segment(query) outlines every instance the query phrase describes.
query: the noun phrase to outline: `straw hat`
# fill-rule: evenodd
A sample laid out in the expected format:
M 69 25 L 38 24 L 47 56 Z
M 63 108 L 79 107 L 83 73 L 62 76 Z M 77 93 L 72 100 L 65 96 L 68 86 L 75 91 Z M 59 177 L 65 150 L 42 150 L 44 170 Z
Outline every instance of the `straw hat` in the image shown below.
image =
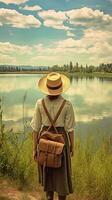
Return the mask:
M 62 74 L 56 72 L 52 72 L 47 75 L 43 77 L 39 80 L 38 85 L 39 89 L 44 93 L 48 95 L 53 95 L 53 96 L 61 94 L 63 92 L 65 92 L 68 88 L 70 84 L 70 81 L 68 77 Z

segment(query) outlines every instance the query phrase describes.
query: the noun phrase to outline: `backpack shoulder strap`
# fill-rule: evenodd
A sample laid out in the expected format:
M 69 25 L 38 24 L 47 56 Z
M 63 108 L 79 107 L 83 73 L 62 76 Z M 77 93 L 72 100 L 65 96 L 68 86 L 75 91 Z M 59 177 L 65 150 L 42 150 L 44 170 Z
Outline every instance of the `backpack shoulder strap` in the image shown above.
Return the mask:
M 64 99 L 57 113 L 53 122 L 53 124 L 55 124 L 63 108 L 66 102 L 66 100 Z
M 54 120 L 52 119 L 46 107 L 44 99 L 42 99 L 42 104 L 47 115 L 49 119 L 49 120 L 53 126 L 55 125 L 56 121 L 58 118 L 65 104 L 66 100 L 64 99 L 56 115 Z
M 53 125 L 53 121 L 49 113 L 45 104 L 45 102 L 43 98 L 42 100 L 42 104 L 47 115 L 49 120 L 51 123 L 51 125 Z

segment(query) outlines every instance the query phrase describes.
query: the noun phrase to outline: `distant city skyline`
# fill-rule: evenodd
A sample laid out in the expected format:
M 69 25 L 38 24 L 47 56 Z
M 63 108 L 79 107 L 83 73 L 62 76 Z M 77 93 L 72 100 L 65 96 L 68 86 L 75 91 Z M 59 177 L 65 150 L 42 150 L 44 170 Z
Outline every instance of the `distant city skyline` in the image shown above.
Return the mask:
M 5 64 L 21 65 L 44 66 L 52 66 L 56 64 L 62 65 L 70 62 L 71 61 L 74 63 L 78 62 L 79 64 L 86 65 L 98 65 L 101 63 L 111 63 L 112 61 L 112 0 L 93 0 L 95 1 L 85 0 L 43 0 L 0 0 L 0 65 Z

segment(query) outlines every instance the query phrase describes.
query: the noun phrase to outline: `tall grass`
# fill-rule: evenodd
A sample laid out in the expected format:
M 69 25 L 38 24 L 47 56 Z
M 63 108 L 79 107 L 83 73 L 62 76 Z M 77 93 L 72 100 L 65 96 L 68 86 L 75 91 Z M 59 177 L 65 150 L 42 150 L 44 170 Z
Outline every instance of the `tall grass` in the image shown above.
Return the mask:
M 73 200 L 75 196 L 82 200 L 86 198 L 94 200 L 112 200 L 112 137 L 107 137 L 103 138 L 99 146 L 96 147 L 96 143 L 93 137 L 88 137 L 86 141 L 82 142 L 80 138 L 76 138 L 75 143 L 74 156 L 72 159 L 72 175 L 74 191 L 74 194 L 67 199 Z M 2 176 L 8 176 L 16 180 L 20 188 L 26 187 L 37 188 L 38 184 L 37 177 L 37 166 L 32 157 L 32 134 L 25 132 L 25 128 L 20 132 L 14 132 L 13 129 L 6 131 L 5 126 L 2 119 L 3 115 L 3 111 L 0 105 L 0 172 Z
M 93 138 L 89 137 L 85 143 L 86 144 L 83 144 L 81 142 L 79 138 L 76 142 L 75 150 L 75 154 L 74 157 L 72 161 L 73 167 L 73 180 L 75 193 L 79 196 L 90 196 L 93 198 L 91 199 L 100 200 L 112 200 L 112 146 L 111 137 L 105 138 L 102 141 L 99 147 L 96 150 L 95 144 L 95 140 L 94 142 Z
M 25 123 L 23 126 L 23 131 L 19 132 L 14 132 L 13 129 L 7 130 L 6 131 L 5 126 L 3 123 L 3 119 L 2 121 L 3 116 L 3 112 L 1 104 L 2 104 L 1 99 L 0 100 L 0 172 L 2 175 L 9 176 L 17 181 L 19 186 L 22 188 L 23 186 L 27 186 L 35 183 L 37 179 L 36 168 L 36 166 L 32 159 L 32 134 L 25 131 Z M 25 101 L 25 98 L 22 100 Z M 24 109 L 24 105 L 23 104 L 23 109 Z M 24 124 L 24 120 L 23 118 L 23 122 Z M 24 110 L 23 111 L 24 114 Z

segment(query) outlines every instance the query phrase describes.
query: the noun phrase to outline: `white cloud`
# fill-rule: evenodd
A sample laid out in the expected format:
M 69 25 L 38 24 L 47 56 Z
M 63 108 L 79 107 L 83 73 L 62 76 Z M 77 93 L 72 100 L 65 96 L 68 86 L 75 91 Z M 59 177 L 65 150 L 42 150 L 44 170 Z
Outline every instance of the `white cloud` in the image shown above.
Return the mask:
M 75 47 L 76 44 L 74 39 L 73 38 L 69 38 L 58 42 L 57 44 L 58 48 L 71 48 Z
M 112 62 L 112 57 L 111 59 L 112 51 L 111 45 L 112 41 L 111 26 L 112 16 L 105 14 L 99 10 L 94 10 L 90 8 L 85 7 L 83 8 L 66 11 L 57 11 L 53 10 L 43 11 L 39 11 L 38 15 L 43 19 L 44 26 L 53 28 L 66 30 L 66 34 L 69 38 L 62 40 L 54 42 L 51 41 L 49 45 L 39 44 L 31 46 L 25 45 L 20 45 L 12 44 L 8 42 L 2 43 L 1 41 L 0 46 L 1 46 L 0 51 L 2 53 L 1 57 L 5 64 L 5 56 L 7 61 L 10 57 L 11 54 L 10 64 L 14 62 L 14 58 L 19 57 L 17 61 L 19 62 L 20 57 L 23 53 L 26 60 L 26 63 L 34 65 L 39 61 L 38 65 L 39 64 L 45 64 L 49 63 L 49 65 L 56 64 L 62 64 L 66 63 L 70 61 L 70 58 L 73 62 L 80 61 L 83 65 L 85 62 L 89 64 L 94 63 L 95 65 L 101 62 Z M 39 20 L 32 15 L 24 15 L 14 10 L 7 9 L 1 8 L 0 11 L 0 26 L 3 26 L 5 24 L 10 25 L 13 27 L 21 28 L 40 27 L 41 23 Z M 79 24 L 80 25 L 85 25 L 86 29 L 83 29 L 83 34 L 80 39 L 75 39 L 75 31 L 67 26 L 66 27 L 65 22 L 70 25 L 70 24 L 75 25 Z M 20 9 L 34 10 L 36 11 L 42 8 L 36 6 L 25 6 Z M 28 61 L 27 56 L 31 56 Z M 22 58 L 20 62 L 22 63 Z
M 70 32 L 71 29 L 73 32 L 73 28 L 76 28 L 77 25 L 83 26 L 87 29 L 107 30 L 112 31 L 112 16 L 103 12 L 99 10 L 93 10 L 92 8 L 84 7 L 79 9 L 75 9 L 66 11 L 46 10 L 42 10 L 42 8 L 41 7 L 37 5 L 33 6 L 29 6 L 27 5 L 23 7 L 20 7 L 20 9 L 32 11 L 39 11 L 38 14 L 43 20 L 43 22 L 44 26 L 67 31 L 67 36 L 70 37 L 74 37 L 74 33 Z M 1 26 L 4 24 L 8 24 L 14 27 L 20 28 L 39 27 L 40 27 L 41 22 L 35 17 L 32 15 L 24 15 L 20 13 L 15 10 L 3 9 L 3 7 L 0 11 L 1 18 L 0 25 Z M 72 23 L 72 28 L 70 28 L 70 26 Z
M 1 54 L 0 52 L 0 63 L 9 64 L 10 63 L 15 64 L 16 62 L 16 58 L 13 57 L 9 55 Z M 1 89 L 1 91 L 2 91 L 2 90 Z
M 66 11 L 62 11 L 48 10 L 44 10 L 38 13 L 38 14 L 43 20 L 44 26 L 49 27 L 51 27 L 57 29 L 63 29 L 68 31 L 74 29 L 73 28 L 71 29 L 69 26 L 71 23 L 75 28 L 77 25 L 84 26 L 87 28 L 94 28 L 100 30 L 104 30 L 104 29 L 108 30 L 112 30 L 112 16 L 101 11 L 97 9 L 98 10 L 93 10 L 92 8 L 84 7 L 83 8 L 70 10 Z M 73 33 L 69 32 L 66 34 L 71 37 L 73 37 Z M 67 22 L 67 25 L 63 24 L 66 22 Z
M 67 38 L 69 39 L 62 40 L 56 43 L 56 47 L 54 51 L 57 53 L 60 52 L 63 56 L 63 54 L 67 56 L 73 55 L 72 56 L 74 55 L 72 54 L 79 54 L 79 55 L 84 53 L 88 53 L 88 51 L 84 46 L 84 44 L 80 45 L 81 41 L 80 43 L 80 40 L 76 40 L 72 38 Z
M 84 32 L 84 36 L 80 39 L 75 40 L 77 39 L 70 38 L 63 40 L 59 41 L 54 45 L 56 46 L 53 52 L 58 53 L 56 54 L 60 53 L 61 55 L 65 55 L 65 53 L 67 57 L 74 54 L 75 56 L 76 54 L 79 55 L 84 54 L 85 56 L 89 56 L 89 60 L 92 64 L 93 57 L 96 64 L 97 62 L 97 64 L 103 61 L 104 62 L 112 62 L 112 57 L 111 59 L 112 51 L 111 43 L 112 39 L 111 32 L 107 31 L 95 30 L 90 29 L 86 29 Z
M 105 31 L 99 30 L 87 29 L 85 30 L 84 31 L 84 36 L 79 40 L 77 40 L 77 44 L 79 47 L 83 47 L 82 46 L 88 49 L 89 49 L 96 45 L 96 44 L 103 45 L 101 44 L 105 42 L 109 43 L 112 39 L 111 32 L 107 31 L 103 30 Z
M 30 54 L 31 52 L 31 47 L 26 45 L 19 45 L 13 44 L 9 42 L 0 42 L 0 48 L 1 46 L 0 51 L 3 55 L 3 52 L 5 54 L 9 54 L 13 53 L 14 54 L 15 53 L 20 55 L 27 54 L 25 53 Z
M 29 0 L 0 0 L 0 2 L 2 2 L 6 4 L 19 4 L 17 5 L 24 3 L 28 1 Z
M 39 6 L 38 5 L 34 6 L 30 6 L 26 5 L 25 7 L 19 7 L 24 10 L 35 11 L 39 11 L 43 9 Z
M 91 48 L 90 48 L 89 52 L 93 54 L 96 54 L 99 58 L 100 54 L 102 58 L 103 56 L 104 60 L 106 56 L 107 57 L 111 55 L 112 55 L 112 48 L 111 44 L 110 44 L 106 42 L 102 43 L 97 43 Z
M 31 15 L 24 15 L 20 13 L 15 10 L 13 10 L 1 8 L 0 11 L 0 26 L 3 26 L 4 24 L 11 25 L 13 27 L 19 28 L 23 28 L 38 27 L 36 28 L 40 27 L 41 23 L 40 22 L 38 19 Z
M 20 45 L 12 44 L 8 42 L 4 43 L 2 42 L 0 43 L 1 49 L 0 47 L 0 52 L 5 55 L 9 55 L 13 56 L 18 57 L 18 64 L 23 62 L 23 63 L 33 65 L 42 65 L 47 65 L 62 64 L 67 63 L 71 60 L 74 62 L 79 62 L 85 65 L 86 63 L 88 64 L 92 64 L 97 65 L 103 62 L 112 62 L 112 57 L 111 59 L 112 52 L 111 43 L 112 39 L 111 32 L 107 31 L 96 30 L 90 29 L 86 29 L 82 38 L 78 39 L 70 38 L 67 39 L 54 42 L 50 42 L 50 44 L 48 45 L 44 45 L 43 43 L 39 43 L 31 46 L 27 45 Z M 24 55 L 20 62 L 20 56 L 23 55 L 24 53 Z
M 66 17 L 64 12 L 61 11 L 57 12 L 54 10 L 47 10 L 49 11 L 45 11 L 39 12 L 39 16 L 45 19 L 49 19 L 58 20 L 62 20 L 63 21 L 67 19 L 67 17 Z
M 75 35 L 75 34 L 69 31 L 67 31 L 67 36 L 70 37 L 74 37 Z
M 43 11 L 38 13 L 38 14 L 44 21 L 44 25 L 47 27 L 51 27 L 56 29 L 60 29 L 69 30 L 70 28 L 64 25 L 64 21 L 68 20 L 67 19 L 67 18 L 64 12 L 60 11 L 56 12 L 55 10 L 49 10 L 47 11 Z
M 106 55 L 108 56 L 104 55 L 104 56 L 100 54 L 96 54 L 94 55 L 95 54 L 91 55 L 90 59 L 89 57 L 90 62 L 95 63 L 96 63 L 96 60 L 98 64 L 105 63 L 112 63 L 112 55 L 111 57 L 112 53 L 111 52 L 111 55 Z
M 39 63 L 37 62 L 41 62 L 39 61 L 46 63 L 44 62 L 50 61 L 54 61 L 55 56 L 51 56 L 50 58 L 50 56 L 42 55 L 38 55 L 32 58 L 32 62 Z M 56 63 L 56 58 L 55 61 Z
M 112 61 L 112 58 L 107 61 L 106 58 L 111 56 L 112 54 L 112 49 L 111 45 L 112 37 L 111 32 L 107 31 L 96 30 L 88 29 L 84 31 L 84 38 L 81 39 L 79 43 L 81 46 L 83 42 L 83 46 L 84 44 L 86 49 L 87 48 L 89 53 L 93 55 L 96 60 L 96 58 L 99 59 L 101 61 L 102 59 L 108 62 L 109 60 Z
M 0 63 L 3 64 L 12 64 L 19 65 L 23 64 L 25 65 L 28 61 L 29 56 L 33 55 L 32 54 L 32 48 L 29 46 L 25 45 L 21 45 L 13 44 L 9 42 L 0 42 Z
M 101 11 L 99 10 L 94 10 L 90 8 L 86 7 L 82 7 L 84 8 L 70 10 L 66 12 L 66 14 L 68 17 L 70 24 L 77 25 L 81 25 L 87 27 L 93 27 L 98 29 L 102 29 L 104 28 L 108 29 L 112 29 L 112 16 L 110 16 L 109 14 L 105 14 Z
M 84 36 L 80 39 L 74 40 L 76 39 L 70 38 L 66 39 L 58 42 L 57 44 L 59 48 L 83 48 L 88 49 L 96 45 L 96 44 L 103 45 L 101 44 L 105 42 L 110 43 L 108 42 L 112 40 L 111 32 L 107 31 L 103 31 L 88 29 L 87 28 L 84 32 Z

